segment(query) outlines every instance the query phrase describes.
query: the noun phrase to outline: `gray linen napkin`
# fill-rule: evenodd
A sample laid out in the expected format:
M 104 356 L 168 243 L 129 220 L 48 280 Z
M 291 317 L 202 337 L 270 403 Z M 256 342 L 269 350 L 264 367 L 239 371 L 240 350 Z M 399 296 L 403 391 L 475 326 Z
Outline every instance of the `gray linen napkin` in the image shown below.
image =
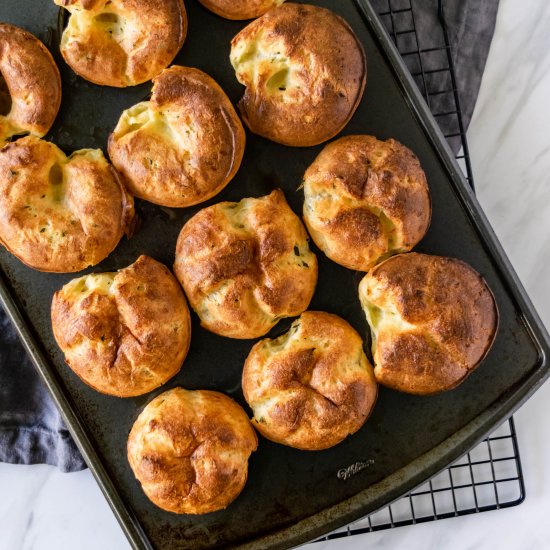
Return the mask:
M 25 353 L 3 311 L 0 308 L 0 461 L 23 464 L 45 463 L 55 465 L 62 471 L 77 471 L 86 467 L 43 383 Z M 450 40 L 465 128 L 471 119 L 495 25 L 498 0 L 444 0 L 444 13 Z M 398 35 L 398 48 L 403 53 L 411 50 L 437 48 L 441 45 L 441 35 L 432 31 L 439 26 L 437 0 L 371 0 L 378 13 L 387 12 L 390 5 L 393 10 L 406 9 L 412 3 L 418 40 L 416 45 L 414 34 L 406 33 Z M 454 108 L 454 100 L 448 95 L 431 100 L 430 107 L 433 113 L 442 113 Z M 426 58 L 424 72 L 439 68 L 446 61 L 440 57 L 445 53 L 440 51 Z M 449 72 L 429 73 L 430 86 L 448 87 Z M 437 117 L 444 134 L 456 133 L 456 117 Z M 460 137 L 449 137 L 449 142 L 456 154 L 460 146 Z M 412 72 L 417 70 L 415 56 L 405 56 Z M 383 19 L 391 32 L 391 18 L 386 15 Z
M 21 464 L 32 464 L 43 463 L 57 466 L 62 471 L 79 471 L 86 466 L 59 414 L 47 390 L 21 345 L 9 320 L 0 307 L 0 461 Z

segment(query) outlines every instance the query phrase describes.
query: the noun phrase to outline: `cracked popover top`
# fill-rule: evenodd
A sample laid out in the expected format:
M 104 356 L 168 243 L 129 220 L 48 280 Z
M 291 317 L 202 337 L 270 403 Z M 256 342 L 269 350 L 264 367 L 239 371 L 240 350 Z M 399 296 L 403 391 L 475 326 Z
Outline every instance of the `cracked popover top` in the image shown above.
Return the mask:
M 27 265 L 41 271 L 52 272 L 76 272 L 98 263 L 107 257 L 115 248 L 124 234 L 130 235 L 134 227 L 134 199 L 128 194 L 118 173 L 106 160 L 101 150 L 84 149 L 76 151 L 68 156 L 53 143 L 31 136 L 27 136 L 10 143 L 0 150 L 0 243 Z
M 54 295 L 51 312 L 53 332 L 69 366 L 86 384 L 103 393 L 120 397 L 128 397 L 144 394 L 163 384 L 179 371 L 187 354 L 190 343 L 191 331 L 189 311 L 184 295 L 174 276 L 164 265 L 147 256 L 141 256 L 133 264 L 117 272 L 91 274 L 72 280 Z
M 300 220 L 289 207 L 281 190 L 275 190 L 269 195 L 258 198 L 246 198 L 238 202 L 224 202 L 202 209 L 183 226 L 177 242 L 174 270 L 186 293 L 191 305 L 200 318 L 202 326 L 219 335 L 243 339 L 264 336 L 281 318 L 298 315 L 306 309 L 313 295 L 317 280 L 317 259 L 309 249 L 307 233 Z
M 377 387 L 372 367 L 365 354 L 361 337 L 346 321 L 335 315 L 323 312 L 306 311 L 294 322 L 286 333 L 274 339 L 264 339 L 255 344 L 246 360 L 242 377 L 242 386 L 245 398 L 253 411 L 252 423 L 259 432 L 270 440 L 303 450 L 320 450 L 336 445 L 363 425 L 374 406 L 377 394 Z
M 431 200 L 425 175 L 416 156 L 406 147 L 392 139 L 382 141 L 367 135 L 354 135 L 341 138 L 327 145 L 307 170 L 302 181 L 305 196 L 303 212 L 307 228 L 316 245 L 332 260 L 348 268 L 366 272 L 378 262 L 393 254 L 408 251 L 420 241 L 428 229 L 431 217 Z
M 61 81 L 59 71 L 49 51 L 34 35 L 15 26 L 0 22 L 0 148 L 12 137 L 24 134 L 31 134 L 37 137 L 42 137 L 48 132 L 58 114 L 61 98 Z
M 399 391 L 421 395 L 433 394 L 454 388 L 473 372 L 491 348 L 498 329 L 498 311 L 495 299 L 487 283 L 472 267 L 457 259 L 416 253 L 397 255 L 381 263 L 368 272 L 359 284 L 359 298 L 371 330 L 375 377 L 379 383 Z
M 270 10 L 244 28 L 232 39 L 230 58 L 238 81 L 245 86 L 244 95 L 238 104 L 243 120 L 252 132 L 276 142 L 291 146 L 311 146 L 324 142 L 338 133 L 348 122 L 361 101 L 366 81 L 366 58 L 362 47 L 348 23 L 329 10 L 314 5 L 287 3 Z
M 151 99 L 137 104 L 123 112 L 117 125 L 109 139 L 109 155 L 115 167 L 124 175 L 129 189 L 137 197 L 168 207 L 185 207 L 205 201 L 221 191 L 235 175 L 241 163 L 245 147 L 245 132 L 232 104 L 220 86 L 207 74 L 197 69 L 173 65 L 155 77 Z
M 58 5 L 67 9 L 71 14 L 61 39 L 60 50 L 66 62 L 78 75 L 96 84 L 117 87 L 135 86 L 154 77 L 170 64 L 182 46 L 187 32 L 187 17 L 183 0 L 53 0 Z
M 178 387 L 161 394 L 150 402 L 139 415 L 130 432 L 127 445 L 127 454 L 130 465 L 145 494 L 155 504 L 164 510 L 180 514 L 203 514 L 223 509 L 237 497 L 246 483 L 248 472 L 248 459 L 257 447 L 257 437 L 244 411 L 235 401 L 221 393 L 206 390 L 190 391 Z

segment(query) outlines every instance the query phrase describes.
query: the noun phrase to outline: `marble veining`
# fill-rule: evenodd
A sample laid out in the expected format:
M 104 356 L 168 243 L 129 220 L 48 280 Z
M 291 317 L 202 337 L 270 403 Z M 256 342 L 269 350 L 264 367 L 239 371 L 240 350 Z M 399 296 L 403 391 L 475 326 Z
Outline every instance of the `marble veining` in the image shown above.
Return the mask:
M 550 3 L 546 0 L 501 0 L 496 29 L 478 102 L 468 135 L 479 199 L 504 247 L 545 323 L 550 326 L 550 133 Z M 522 550 L 550 548 L 550 420 L 550 384 L 546 384 L 515 416 L 521 455 L 525 474 L 527 499 L 518 507 L 368 534 L 316 544 L 313 548 L 325 550 L 375 548 L 490 550 Z M 0 464 L 0 550 L 126 550 L 129 545 L 89 471 L 63 475 L 49 466 L 17 466 Z
M 547 290 L 550 276 L 550 226 L 548 205 L 550 201 L 550 139 L 548 131 L 550 116 L 548 101 L 550 94 L 550 4 L 540 1 L 530 2 L 527 10 L 524 2 L 509 0 L 501 3 L 497 26 L 478 101 L 468 136 L 479 199 L 517 272 L 528 291 L 546 325 L 550 327 L 550 294 Z

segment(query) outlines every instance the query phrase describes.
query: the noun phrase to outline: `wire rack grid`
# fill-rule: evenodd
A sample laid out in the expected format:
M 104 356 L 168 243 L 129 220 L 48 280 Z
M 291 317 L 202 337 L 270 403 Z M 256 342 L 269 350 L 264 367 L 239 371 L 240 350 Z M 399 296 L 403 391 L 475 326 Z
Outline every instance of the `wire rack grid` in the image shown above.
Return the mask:
M 488 437 L 460 459 L 420 487 L 377 512 L 320 539 L 324 541 L 359 534 L 514 506 L 520 504 L 525 499 L 525 489 L 514 423 L 512 417 Z M 445 23 L 444 0 L 438 0 L 436 17 L 430 31 L 429 43 L 426 47 L 419 39 L 415 17 L 415 3 L 427 0 L 370 0 L 392 38 L 451 147 L 458 152 L 456 158 L 469 184 L 474 188 L 474 181 L 456 79 L 454 62 L 449 33 Z

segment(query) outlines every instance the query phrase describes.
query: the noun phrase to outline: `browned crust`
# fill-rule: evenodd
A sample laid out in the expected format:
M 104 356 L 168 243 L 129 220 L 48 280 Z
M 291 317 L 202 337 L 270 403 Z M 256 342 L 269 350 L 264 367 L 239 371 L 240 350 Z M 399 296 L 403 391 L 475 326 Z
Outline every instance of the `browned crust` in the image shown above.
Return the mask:
M 65 61 L 80 76 L 96 84 L 118 87 L 133 86 L 149 80 L 158 74 L 171 63 L 183 44 L 187 30 L 187 17 L 183 0 L 100 0 L 54 0 L 56 4 L 66 8 L 71 14 L 68 24 L 63 34 L 60 48 Z M 98 22 L 97 17 L 105 17 L 104 13 L 117 15 L 117 21 L 111 23 L 107 21 Z M 87 21 L 81 26 L 89 30 L 83 35 L 76 24 L 76 20 Z
M 236 70 L 238 80 L 247 87 L 238 105 L 244 122 L 252 132 L 282 144 L 293 146 L 309 146 L 321 143 L 336 135 L 348 122 L 361 101 L 366 81 L 366 58 L 363 48 L 347 22 L 327 9 L 305 4 L 286 3 L 273 9 L 247 26 L 232 40 L 231 61 Z M 272 85 L 274 75 L 289 68 L 289 77 L 282 88 Z M 255 65 L 252 75 L 239 68 L 239 60 L 252 61 Z M 255 58 L 257 52 L 261 53 L 260 59 Z
M 242 385 L 244 395 L 254 414 L 252 423 L 261 434 L 273 441 L 304 450 L 319 450 L 331 447 L 339 443 L 362 426 L 372 411 L 377 397 L 377 386 L 373 370 L 363 350 L 363 342 L 357 332 L 345 321 L 338 316 L 322 312 L 306 311 L 294 322 L 289 331 L 276 339 L 264 339 L 255 344 L 248 356 L 243 370 Z
M 409 251 L 423 238 L 429 226 L 431 217 L 431 199 L 425 175 L 416 156 L 409 149 L 393 139 L 382 141 L 367 135 L 354 135 L 340 138 L 325 147 L 305 173 L 303 182 L 305 197 L 303 214 L 306 225 L 315 243 L 332 260 L 350 269 L 367 271 L 382 259 L 396 253 Z
M 257 437 L 243 409 L 230 398 L 220 393 L 209 391 L 188 391 L 181 388 L 175 388 L 160 395 L 148 404 L 136 420 L 129 435 L 127 450 L 130 466 L 148 498 L 156 505 L 164 510 L 180 514 L 204 514 L 225 508 L 240 494 L 247 480 L 249 456 L 257 449 Z
M 239 169 L 244 152 L 246 139 L 244 129 L 230 101 L 222 89 L 210 76 L 199 70 L 187 67 L 171 66 L 155 78 L 151 100 L 138 105 L 147 111 L 148 121 L 144 125 L 128 128 L 127 117 L 135 110 L 136 106 L 126 111 L 109 139 L 109 155 L 114 165 L 126 178 L 130 191 L 136 196 L 154 203 L 170 207 L 185 207 L 205 201 L 217 194 L 229 183 Z
M 498 310 L 493 294 L 484 279 L 470 266 L 457 259 L 411 253 L 392 257 L 374 268 L 363 279 L 358 290 L 364 310 L 370 304 L 385 312 L 387 322 L 378 325 L 373 333 L 373 351 L 376 377 L 379 383 L 400 391 L 421 395 L 429 395 L 454 388 L 473 372 L 488 353 L 495 339 L 498 327 Z
M 112 275 L 113 279 L 108 292 L 85 288 L 85 277 L 71 281 L 54 295 L 51 311 L 52 328 L 57 342 L 64 354 L 67 364 L 85 383 L 102 393 L 122 397 L 128 397 L 145 394 L 163 384 L 179 372 L 190 346 L 191 325 L 188 307 L 181 288 L 172 274 L 164 265 L 147 256 L 140 256 L 136 262 Z
M 224 18 L 232 20 L 244 20 L 256 18 L 264 14 L 268 10 L 281 4 L 285 0 L 199 0 L 205 7 L 214 13 Z
M 174 270 L 188 297 L 190 304 L 200 317 L 202 326 L 217 334 L 234 338 L 252 338 L 264 335 L 282 318 L 298 315 L 306 309 L 313 295 L 317 279 L 317 259 L 309 249 L 306 232 L 298 217 L 293 213 L 280 189 L 267 196 L 256 199 L 248 198 L 238 203 L 223 202 L 201 210 L 184 225 L 178 238 Z
M 133 198 L 127 193 L 117 172 L 105 159 L 99 150 L 80 150 L 68 157 L 52 143 L 28 136 L 8 144 L 0 152 L 0 242 L 12 253 L 29 266 L 41 271 L 54 272 L 76 272 L 100 262 L 116 247 L 123 234 L 131 228 L 134 217 Z
M 80 7 L 85 10 L 90 10 L 103 7 L 105 3 L 105 0 L 53 0 L 56 4 L 62 7 L 68 8 L 74 6 Z
M 0 22 L 0 72 L 4 79 L 11 98 L 11 109 L 7 115 L 0 117 L 0 148 L 11 136 L 28 133 L 40 137 L 48 132 L 58 114 L 61 98 L 61 81 L 59 71 L 49 51 L 34 35 L 20 28 Z

